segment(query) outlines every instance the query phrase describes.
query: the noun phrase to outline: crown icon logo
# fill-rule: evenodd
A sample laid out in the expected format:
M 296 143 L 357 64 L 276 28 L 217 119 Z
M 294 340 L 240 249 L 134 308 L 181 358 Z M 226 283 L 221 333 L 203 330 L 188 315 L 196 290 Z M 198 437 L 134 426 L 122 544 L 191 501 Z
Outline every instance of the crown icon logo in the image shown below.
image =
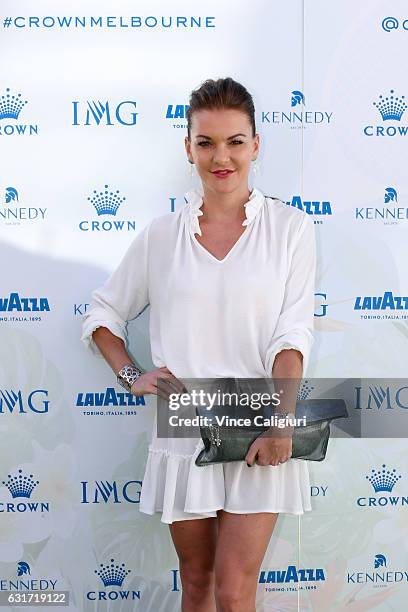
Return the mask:
M 373 104 L 379 111 L 384 121 L 387 120 L 395 120 L 400 121 L 402 116 L 406 109 L 408 105 L 405 101 L 405 96 L 398 97 L 394 95 L 394 90 L 390 90 L 390 95 L 384 98 L 381 94 L 378 102 L 373 102 Z
M 21 99 L 21 93 L 16 96 L 9 94 L 10 90 L 8 87 L 6 90 L 6 94 L 1 96 L 0 101 L 0 119 L 9 118 L 18 119 L 20 113 L 22 109 L 28 102 Z
M 376 569 L 379 567 L 387 567 L 386 558 L 383 554 L 376 554 L 374 560 L 374 568 Z
M 367 475 L 366 478 L 370 483 L 373 487 L 375 492 L 392 492 L 393 488 L 396 483 L 402 476 L 396 474 L 396 470 L 395 468 L 391 471 L 386 469 L 386 465 L 384 463 L 381 469 L 377 471 L 373 468 L 371 475 Z
M 291 106 L 293 107 L 297 105 L 301 105 L 301 104 L 305 105 L 305 100 L 304 96 L 302 92 L 298 90 L 295 90 L 290 93 L 292 94 L 291 101 Z
M 111 215 L 115 215 L 119 207 L 127 198 L 119 196 L 119 189 L 114 192 L 109 190 L 109 186 L 105 185 L 103 190 L 98 193 L 95 189 L 93 192 L 93 196 L 88 197 L 88 200 L 92 203 L 96 210 L 98 215 L 103 215 L 107 214 Z
M 21 497 L 26 498 L 30 498 L 34 488 L 39 484 L 39 480 L 35 481 L 32 474 L 28 476 L 24 476 L 22 470 L 19 468 L 17 476 L 8 475 L 8 481 L 2 481 L 2 484 L 6 486 L 9 490 L 13 498 L 17 498 Z
M 95 572 L 101 579 L 105 587 L 106 586 L 117 586 L 121 587 L 125 578 L 130 572 L 132 570 L 126 570 L 124 562 L 120 565 L 115 564 L 114 559 L 111 559 L 111 563 L 107 565 L 101 564 L 99 570 L 95 570 Z

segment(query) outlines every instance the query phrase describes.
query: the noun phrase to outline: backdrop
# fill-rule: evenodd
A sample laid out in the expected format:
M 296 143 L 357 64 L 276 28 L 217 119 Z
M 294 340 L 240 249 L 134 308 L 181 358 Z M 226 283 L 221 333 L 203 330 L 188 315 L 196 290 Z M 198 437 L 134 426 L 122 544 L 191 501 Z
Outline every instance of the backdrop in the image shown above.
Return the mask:
M 254 96 L 258 131 L 261 137 L 260 172 L 250 180 L 266 193 L 303 209 L 314 218 L 318 244 L 318 269 L 316 289 L 316 339 L 307 375 L 318 377 L 400 377 L 400 387 L 361 387 L 361 405 L 348 408 L 403 414 L 408 404 L 405 384 L 408 329 L 406 242 L 408 223 L 407 153 L 408 79 L 404 65 L 408 39 L 408 9 L 405 0 L 381 1 L 270 0 L 193 2 L 185 0 L 94 1 L 2 1 L 1 29 L 0 130 L 1 162 L 0 185 L 1 276 L 0 301 L 0 590 L 50 589 L 70 591 L 70 610 L 176 612 L 180 605 L 180 580 L 167 525 L 140 512 L 138 506 L 155 406 L 151 397 L 143 404 L 121 392 L 107 363 L 87 352 L 80 341 L 82 319 L 94 288 L 99 287 L 120 261 L 131 241 L 150 219 L 183 207 L 185 191 L 198 184 L 190 175 L 183 142 L 186 131 L 185 111 L 190 91 L 207 78 L 230 76 L 242 82 Z M 402 439 L 332 439 L 325 462 L 311 465 L 313 511 L 301 517 L 281 514 L 262 566 L 258 590 L 258 611 L 404 611 L 408 594 L 408 465 L 406 439 Z M 131 351 L 145 368 L 151 367 L 146 312 L 129 325 Z

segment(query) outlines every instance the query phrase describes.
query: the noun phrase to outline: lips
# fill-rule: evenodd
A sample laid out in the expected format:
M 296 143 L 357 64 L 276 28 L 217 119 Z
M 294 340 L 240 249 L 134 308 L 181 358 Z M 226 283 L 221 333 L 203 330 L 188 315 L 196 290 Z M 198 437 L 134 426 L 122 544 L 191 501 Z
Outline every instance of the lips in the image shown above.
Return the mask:
M 233 173 L 235 171 L 228 169 L 223 169 L 225 170 L 221 170 L 213 171 L 212 173 L 217 176 L 221 177 L 225 177 Z

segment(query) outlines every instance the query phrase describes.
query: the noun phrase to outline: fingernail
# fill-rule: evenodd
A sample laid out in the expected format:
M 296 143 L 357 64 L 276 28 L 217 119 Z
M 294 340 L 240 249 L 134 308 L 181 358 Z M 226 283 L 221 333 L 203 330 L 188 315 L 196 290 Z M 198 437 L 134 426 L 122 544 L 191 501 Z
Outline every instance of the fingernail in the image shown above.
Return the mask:
M 250 467 L 252 466 L 247 462 L 247 466 Z

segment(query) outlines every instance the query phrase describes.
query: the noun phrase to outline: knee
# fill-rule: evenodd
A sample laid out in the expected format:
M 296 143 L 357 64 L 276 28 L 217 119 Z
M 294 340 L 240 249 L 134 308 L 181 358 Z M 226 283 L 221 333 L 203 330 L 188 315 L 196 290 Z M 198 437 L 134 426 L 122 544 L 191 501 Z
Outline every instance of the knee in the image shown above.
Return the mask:
M 190 600 L 196 601 L 201 601 L 206 594 L 214 588 L 214 572 L 212 567 L 204 567 L 200 565 L 194 565 L 190 563 L 180 563 L 180 576 L 184 595 L 187 595 Z
M 215 590 L 215 596 L 218 608 L 222 612 L 244 612 L 255 611 L 256 583 L 248 577 L 240 577 L 236 576 L 232 580 L 216 579 Z

